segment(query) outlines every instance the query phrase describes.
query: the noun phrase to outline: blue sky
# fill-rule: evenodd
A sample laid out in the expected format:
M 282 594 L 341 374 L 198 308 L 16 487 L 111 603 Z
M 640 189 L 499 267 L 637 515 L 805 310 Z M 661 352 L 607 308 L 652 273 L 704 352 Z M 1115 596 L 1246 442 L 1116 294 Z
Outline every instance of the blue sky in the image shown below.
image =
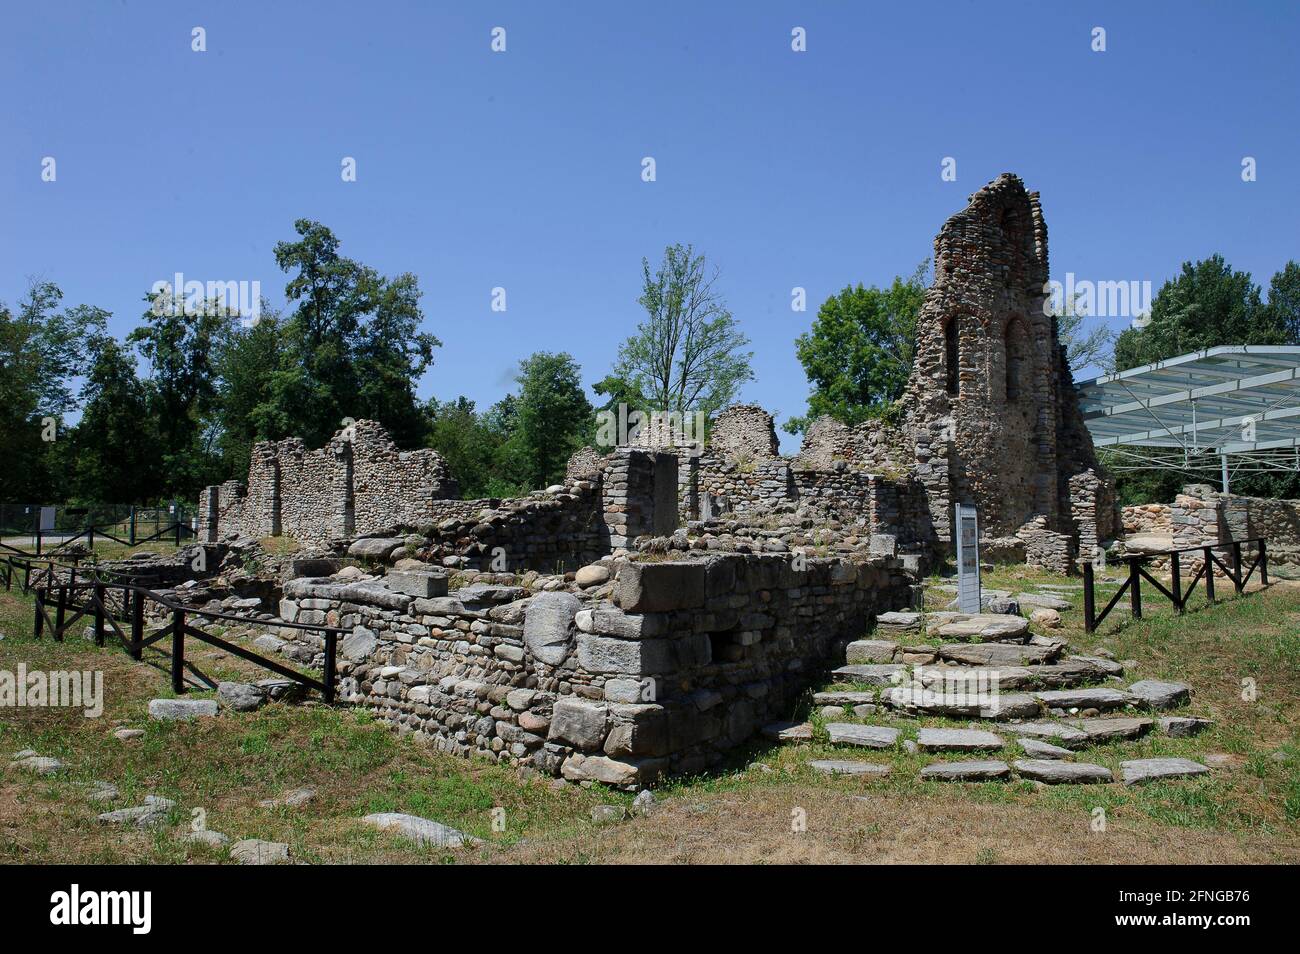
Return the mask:
M 178 271 L 201 280 L 258 280 L 273 303 L 282 304 L 285 279 L 271 253 L 301 216 L 329 224 L 346 254 L 389 274 L 410 270 L 419 276 L 427 327 L 445 342 L 419 388 L 421 397 L 468 395 L 484 407 L 503 396 L 519 359 L 536 350 L 570 351 L 590 383 L 601 379 L 639 318 L 640 260 L 677 241 L 693 243 L 723 269 L 719 286 L 753 344 L 756 379 L 742 395 L 786 416 L 802 412 L 808 388 L 792 346 L 825 297 L 850 283 L 885 284 L 931 254 L 935 232 L 975 189 L 1007 170 L 1041 193 L 1050 235 L 1053 277 L 1163 282 L 1185 260 L 1220 252 L 1263 285 L 1297 250 L 1300 67 L 1293 52 L 1300 11 L 1297 2 L 1021 3 L 502 3 L 41 2 L 4 4 L 0 38 L 0 299 L 14 303 L 32 275 L 58 282 L 70 303 L 91 302 L 115 312 L 111 330 L 124 335 L 139 319 L 143 294 Z M 791 287 L 807 288 L 808 311 L 790 310 Z M 1242 157 L 1257 158 L 1258 182 L 1241 181 Z M 507 289 L 507 312 L 489 309 L 493 286 Z M 807 29 L 807 53 L 790 50 L 793 27 Z M 342 157 L 356 157 L 357 182 L 341 181 Z M 943 157 L 957 158 L 957 182 L 940 180 Z M 57 159 L 57 182 L 41 181 L 42 157 Z M 207 53 L 191 51 L 192 27 L 206 29 Z M 656 158 L 657 182 L 641 181 L 642 157 Z M 505 27 L 507 52 L 492 53 L 490 31 Z M 1106 28 L 1107 52 L 1091 51 L 1093 27 Z

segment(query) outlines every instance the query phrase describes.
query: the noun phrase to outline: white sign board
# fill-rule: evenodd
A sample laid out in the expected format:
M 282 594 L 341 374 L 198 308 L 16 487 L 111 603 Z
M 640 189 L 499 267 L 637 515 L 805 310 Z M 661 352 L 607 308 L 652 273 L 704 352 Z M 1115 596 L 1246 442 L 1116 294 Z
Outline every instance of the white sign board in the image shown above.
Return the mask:
M 978 550 L 978 522 L 975 506 L 958 504 L 955 507 L 954 537 L 956 545 L 958 576 L 958 611 L 966 613 L 981 613 L 980 564 Z
M 55 529 L 56 507 L 40 507 L 40 530 L 44 533 Z

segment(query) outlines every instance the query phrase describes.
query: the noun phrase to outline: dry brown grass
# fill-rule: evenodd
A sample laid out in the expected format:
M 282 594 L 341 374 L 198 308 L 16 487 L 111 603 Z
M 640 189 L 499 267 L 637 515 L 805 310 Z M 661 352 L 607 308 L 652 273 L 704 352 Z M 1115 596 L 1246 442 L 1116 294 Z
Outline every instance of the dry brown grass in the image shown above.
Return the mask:
M 1282 843 L 1251 833 L 1234 834 L 1148 825 L 1142 819 L 1112 818 L 1103 834 L 1090 829 L 1090 812 L 1046 809 L 1040 805 L 971 802 L 958 790 L 921 800 L 892 794 L 876 785 L 847 783 L 839 790 L 794 781 L 776 788 L 758 787 L 694 799 L 685 795 L 668 802 L 655 814 L 601 829 L 580 843 L 544 837 L 485 859 L 525 863 L 678 864 L 964 864 L 987 863 L 1106 864 L 1225 864 L 1298 862 L 1300 847 L 1295 841 Z M 806 812 L 806 832 L 792 832 L 792 811 Z

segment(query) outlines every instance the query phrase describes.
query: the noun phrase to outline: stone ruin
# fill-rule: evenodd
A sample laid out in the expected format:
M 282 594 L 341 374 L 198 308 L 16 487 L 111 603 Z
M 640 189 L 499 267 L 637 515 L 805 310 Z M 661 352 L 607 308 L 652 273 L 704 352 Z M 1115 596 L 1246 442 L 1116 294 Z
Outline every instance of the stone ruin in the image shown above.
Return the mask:
M 637 786 L 664 772 L 689 772 L 714 764 L 768 723 L 788 715 L 802 692 L 880 615 L 915 604 L 917 574 L 951 547 L 951 506 L 958 501 L 977 504 L 989 553 L 1066 571 L 1117 530 L 1112 487 L 1100 473 L 1052 316 L 1045 314 L 1046 234 L 1037 198 L 1007 174 L 973 196 L 936 238 L 935 278 L 920 315 L 915 367 L 895 418 L 849 427 L 825 417 L 811 423 L 798 456 L 781 457 L 771 415 L 755 405 L 732 406 L 718 415 L 703 446 L 654 429 L 641 445 L 575 453 L 561 482 L 514 500 L 461 500 L 444 460 L 434 450 L 399 451 L 379 424 L 361 420 L 313 452 L 296 439 L 256 445 L 247 480 L 206 488 L 200 503 L 200 540 L 245 550 L 262 536 L 292 535 L 306 550 L 280 567 L 279 592 L 248 594 L 210 580 L 175 597 L 239 612 L 272 629 L 255 644 L 306 665 L 322 664 L 321 640 L 275 621 L 338 625 L 352 631 L 340 649 L 341 697 L 448 752 L 476 755 L 581 781 Z
M 974 194 L 966 208 L 948 220 L 935 241 L 935 277 L 919 315 L 914 368 L 893 422 L 874 420 L 852 427 L 826 417 L 811 422 L 797 457 L 780 457 L 772 416 L 756 405 L 736 405 L 717 415 L 704 447 L 658 428 L 640 439 L 654 447 L 620 447 L 607 456 L 586 448 L 573 457 L 564 483 L 518 501 L 460 500 L 444 460 L 434 450 L 398 451 L 380 425 L 362 420 L 313 452 L 296 439 L 255 445 L 246 485 L 234 481 L 206 490 L 200 502 L 201 539 L 216 541 L 222 533 L 260 537 L 288 534 L 307 544 L 390 533 L 402 527 L 422 530 L 425 556 L 483 561 L 496 547 L 507 551 L 514 566 L 577 565 L 635 544 L 638 537 L 670 537 L 683 514 L 696 538 L 727 525 L 729 540 L 758 528 L 822 528 L 821 538 L 907 556 L 916 570 L 951 552 L 951 514 L 957 501 L 977 506 L 986 556 L 1027 562 L 1066 574 L 1121 530 L 1111 482 L 1103 475 L 1082 419 L 1056 323 L 1045 306 L 1048 271 L 1047 234 L 1037 195 L 1008 173 Z
M 1103 475 L 1078 405 L 1064 349 L 1045 301 L 1048 275 L 1047 234 L 1038 199 L 1014 175 L 1003 175 L 971 197 L 969 206 L 947 221 L 935 241 L 935 277 L 919 315 L 914 366 L 894 424 L 875 419 L 851 428 L 826 416 L 811 422 L 796 458 L 779 457 L 771 415 L 754 406 L 731 407 L 716 419 L 703 454 L 693 445 L 680 446 L 681 506 L 694 519 L 732 514 L 751 519 L 781 511 L 848 522 L 924 557 L 951 552 L 951 522 L 954 503 L 974 503 L 978 509 L 986 554 L 1067 573 L 1119 532 L 1113 484 Z

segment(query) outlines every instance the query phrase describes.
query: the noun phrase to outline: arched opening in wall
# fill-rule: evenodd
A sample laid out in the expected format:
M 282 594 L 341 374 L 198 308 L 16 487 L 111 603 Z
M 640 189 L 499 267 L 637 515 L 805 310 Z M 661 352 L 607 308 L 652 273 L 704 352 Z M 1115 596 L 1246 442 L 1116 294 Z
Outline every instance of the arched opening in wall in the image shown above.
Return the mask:
M 946 390 L 950 396 L 958 396 L 960 387 L 959 366 L 958 321 L 957 316 L 953 316 L 944 324 L 944 358 Z
M 1026 385 L 1026 377 L 1029 372 L 1029 357 L 1028 336 L 1024 323 L 1018 318 L 1013 318 L 1007 324 L 1004 344 L 1006 381 L 1005 386 L 1005 395 L 1008 402 L 1016 401 L 1021 397 Z

